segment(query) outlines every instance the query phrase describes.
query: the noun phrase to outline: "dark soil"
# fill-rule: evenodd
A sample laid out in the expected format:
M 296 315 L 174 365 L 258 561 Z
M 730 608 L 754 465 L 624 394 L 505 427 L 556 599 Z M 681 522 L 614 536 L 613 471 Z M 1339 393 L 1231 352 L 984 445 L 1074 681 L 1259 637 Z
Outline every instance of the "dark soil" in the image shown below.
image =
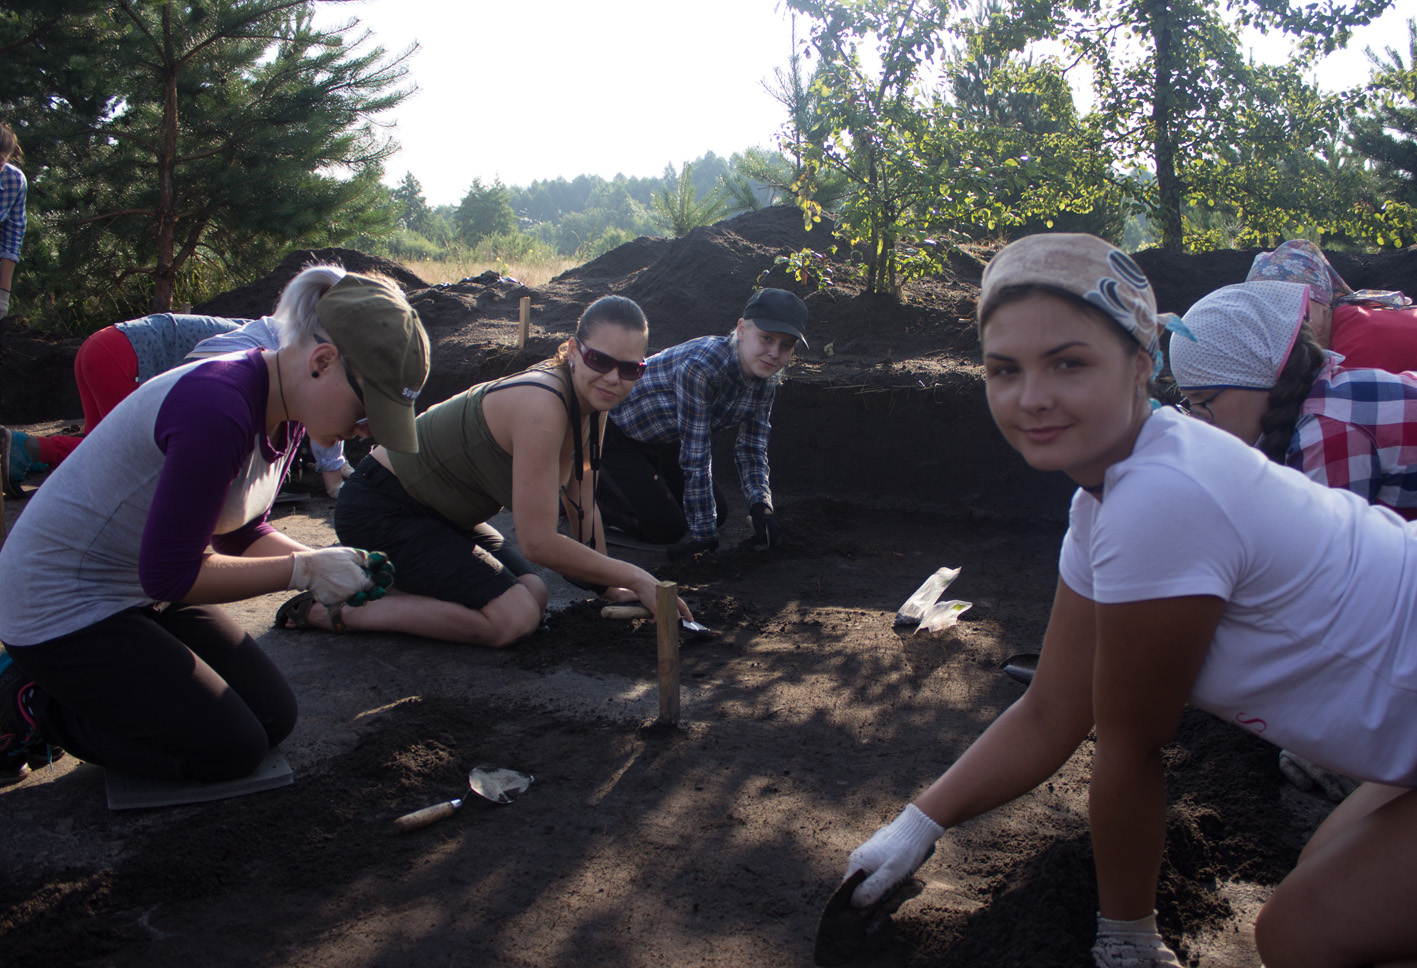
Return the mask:
M 640 300 L 651 320 L 652 349 L 730 328 L 755 285 L 791 287 L 809 302 L 811 347 L 794 366 L 774 414 L 773 475 L 786 540 L 770 554 L 753 553 L 737 506 L 722 551 L 670 566 L 644 555 L 719 635 L 683 644 L 684 719 L 679 729 L 651 725 L 656 663 L 653 625 L 603 620 L 591 603 L 569 604 L 534 638 L 507 652 L 462 649 L 401 637 L 276 633 L 265 628 L 281 595 L 232 609 L 288 672 L 306 711 L 288 747 L 298 780 L 286 789 L 199 806 L 109 813 L 99 769 L 80 765 L 0 792 L 0 947 L 7 965 L 729 966 L 810 964 L 815 922 L 851 851 L 936 775 L 1023 689 L 998 671 L 1010 654 L 1035 650 L 1048 620 L 1067 483 L 1029 470 L 1004 446 L 986 413 L 971 319 L 980 261 L 962 252 L 949 275 L 908 286 L 904 303 L 862 296 L 840 265 L 833 286 L 808 290 L 774 269 L 774 257 L 819 240 L 790 209 L 742 216 L 677 240 L 640 239 L 534 290 L 491 275 L 430 288 L 403 270 L 346 250 L 295 254 L 265 278 L 196 309 L 236 317 L 269 312 L 286 280 L 315 257 L 392 273 L 406 286 L 434 341 L 434 374 L 421 405 L 549 355 L 592 299 L 612 291 Z M 878 964 L 1086 968 L 1096 901 L 1086 810 L 1089 742 L 1047 785 L 949 833 L 921 873 L 927 890 L 904 907 Z M 1168 751 L 1170 806 L 1159 920 L 1185 961 L 1212 966 L 1257 966 L 1248 924 L 1327 807 L 1285 787 L 1272 746 L 1193 711 Z M 70 419 L 79 413 L 66 366 L 77 343 L 39 339 L 5 321 L 3 419 L 12 424 Z M 534 772 L 533 789 L 507 808 L 472 808 L 415 834 L 393 835 L 389 822 L 401 813 L 460 795 L 469 767 L 486 762 Z M 1142 253 L 1166 309 L 1180 311 L 1208 289 L 1243 278 L 1253 252 L 1183 258 Z M 975 603 L 955 628 L 902 638 L 890 628 L 895 608 L 940 565 L 964 567 L 949 595 Z M 1417 290 L 1417 252 L 1334 261 L 1353 285 Z M 321 496 L 281 519 L 281 526 L 312 545 L 333 539 Z M 532 297 L 533 339 L 515 347 L 520 297 Z

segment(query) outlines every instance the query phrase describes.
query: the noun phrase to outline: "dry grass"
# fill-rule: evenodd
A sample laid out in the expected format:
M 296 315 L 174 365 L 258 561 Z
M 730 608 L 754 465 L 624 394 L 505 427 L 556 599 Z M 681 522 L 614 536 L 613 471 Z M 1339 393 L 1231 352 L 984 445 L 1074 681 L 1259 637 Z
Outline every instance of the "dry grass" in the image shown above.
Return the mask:
M 542 286 L 557 275 L 580 264 L 578 260 L 568 258 L 544 262 L 528 263 L 462 260 L 421 260 L 404 263 L 409 270 L 431 285 L 443 283 L 454 283 L 470 277 L 474 277 L 490 269 L 515 279 L 525 285 L 533 287 Z

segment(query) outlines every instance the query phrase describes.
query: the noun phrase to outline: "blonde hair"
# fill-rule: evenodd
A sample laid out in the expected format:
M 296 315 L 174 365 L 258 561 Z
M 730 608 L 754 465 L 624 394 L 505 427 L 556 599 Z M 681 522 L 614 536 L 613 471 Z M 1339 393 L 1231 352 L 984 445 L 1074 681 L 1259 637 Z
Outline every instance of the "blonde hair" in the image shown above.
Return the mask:
M 306 342 L 314 342 L 325 338 L 321 333 L 316 307 L 319 301 L 328 290 L 348 274 L 344 267 L 333 264 L 313 264 L 302 269 L 285 287 L 272 314 L 281 347 Z

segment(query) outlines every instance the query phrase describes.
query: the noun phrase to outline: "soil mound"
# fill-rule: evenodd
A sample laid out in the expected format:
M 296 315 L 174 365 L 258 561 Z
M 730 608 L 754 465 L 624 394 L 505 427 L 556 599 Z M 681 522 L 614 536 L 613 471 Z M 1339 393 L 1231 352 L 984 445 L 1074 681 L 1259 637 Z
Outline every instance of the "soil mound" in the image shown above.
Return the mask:
M 334 260 L 357 272 L 383 272 L 400 282 L 432 340 L 432 372 L 419 404 L 428 407 L 476 383 L 516 371 L 552 355 L 592 300 L 616 293 L 639 301 L 650 319 L 650 351 L 705 335 L 729 332 L 754 288 L 772 285 L 798 293 L 809 305 L 808 347 L 799 352 L 774 411 L 774 484 L 786 489 L 840 492 L 861 500 L 948 506 L 978 514 L 1054 518 L 1066 514 L 1067 484 L 1029 469 L 1000 440 L 985 409 L 973 316 L 981 269 L 993 252 L 987 246 L 956 249 L 941 275 L 906 283 L 898 300 L 865 292 L 829 219 L 808 228 L 796 207 L 774 207 L 738 216 L 674 239 L 638 238 L 535 289 L 493 272 L 432 287 L 400 265 L 347 249 L 304 250 L 290 255 L 268 275 L 196 307 L 199 312 L 248 318 L 271 312 L 284 286 L 304 265 Z M 72 379 L 72 358 L 80 341 L 47 339 L 5 322 L 0 420 L 19 423 L 76 417 L 81 411 Z M 1136 257 L 1155 285 L 1160 310 L 1181 313 L 1206 292 L 1244 279 L 1257 250 L 1184 254 L 1147 250 Z M 1356 288 L 1395 288 L 1417 293 L 1417 247 L 1371 255 L 1335 253 L 1333 265 Z M 788 271 L 786 258 L 805 247 L 820 253 L 809 276 L 800 281 Z M 525 346 L 518 346 L 522 298 L 530 299 L 531 333 Z
M 286 285 L 304 268 L 318 264 L 337 264 L 352 272 L 389 276 L 405 290 L 427 288 L 427 283 L 398 263 L 350 249 L 340 248 L 298 250 L 286 256 L 276 268 L 263 277 L 194 307 L 192 311 L 199 314 L 233 318 L 256 318 L 271 313 Z

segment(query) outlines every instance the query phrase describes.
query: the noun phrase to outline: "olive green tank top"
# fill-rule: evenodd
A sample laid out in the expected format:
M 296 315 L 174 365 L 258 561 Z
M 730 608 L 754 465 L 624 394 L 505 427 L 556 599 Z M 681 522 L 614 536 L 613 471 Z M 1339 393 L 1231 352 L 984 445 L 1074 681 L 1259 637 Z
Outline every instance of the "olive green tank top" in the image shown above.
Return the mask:
M 509 382 L 523 373 L 476 385 L 426 410 L 415 419 L 419 451 L 413 454 L 388 451 L 390 464 L 401 485 L 412 497 L 444 516 L 455 526 L 465 531 L 487 520 L 512 503 L 512 457 L 496 441 L 486 423 L 483 411 L 483 399 L 487 393 L 516 386 L 538 386 L 565 400 L 559 389 L 536 381 Z

